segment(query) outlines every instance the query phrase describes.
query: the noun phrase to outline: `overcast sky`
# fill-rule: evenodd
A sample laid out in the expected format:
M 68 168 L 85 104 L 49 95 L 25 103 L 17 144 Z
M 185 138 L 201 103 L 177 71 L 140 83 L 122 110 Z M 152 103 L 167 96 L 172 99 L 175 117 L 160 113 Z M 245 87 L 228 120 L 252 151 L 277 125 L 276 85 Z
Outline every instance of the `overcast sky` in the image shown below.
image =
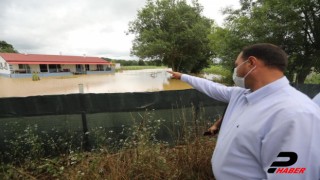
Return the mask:
M 125 35 L 128 28 L 128 23 L 136 18 L 137 10 L 144 7 L 146 0 L 0 0 L 0 40 L 13 45 L 20 53 L 39 54 L 53 54 L 74 55 L 82 55 L 103 57 L 107 57 L 115 59 L 138 59 L 135 57 L 130 56 L 131 43 L 133 39 L 133 35 Z M 239 0 L 199 0 L 200 4 L 204 6 L 203 15 L 215 20 L 221 26 L 224 19 L 220 10 L 226 6 L 239 7 Z

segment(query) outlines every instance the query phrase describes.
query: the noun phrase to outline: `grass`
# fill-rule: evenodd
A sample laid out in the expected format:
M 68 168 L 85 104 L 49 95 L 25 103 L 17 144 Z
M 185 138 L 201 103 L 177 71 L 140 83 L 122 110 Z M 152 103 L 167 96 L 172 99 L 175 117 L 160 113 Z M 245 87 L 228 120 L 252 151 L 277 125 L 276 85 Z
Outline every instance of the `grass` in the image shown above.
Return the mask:
M 162 144 L 157 144 L 139 145 L 138 147 L 131 149 L 123 150 L 116 154 L 100 153 L 96 153 L 94 154 L 90 153 L 82 155 L 83 159 L 74 166 L 65 170 L 65 171 L 61 176 L 62 178 L 77 179 L 79 178 L 84 179 L 159 179 L 213 179 L 210 161 L 213 145 L 214 147 L 214 141 L 210 141 L 203 139 L 197 139 L 191 143 L 181 146 L 170 148 Z
M 173 128 L 170 133 L 175 138 L 175 144 L 170 144 L 157 138 L 157 134 L 160 129 L 166 126 L 165 120 L 155 118 L 153 111 L 146 111 L 137 117 L 133 117 L 133 122 L 132 126 L 124 128 L 121 133 L 126 133 L 126 138 L 117 140 L 111 148 L 108 136 L 109 131 L 107 132 L 102 128 L 96 128 L 89 133 L 100 143 L 90 152 L 83 151 L 81 145 L 72 143 L 76 139 L 81 139 L 81 137 L 68 133 L 61 135 L 54 128 L 55 137 L 50 136 L 49 139 L 41 139 L 38 133 L 38 128 L 36 125 L 28 126 L 19 134 L 15 134 L 14 139 L 6 141 L 11 147 L 10 151 L 5 156 L 13 152 L 10 161 L 6 163 L 0 161 L 0 179 L 110 179 L 214 179 L 212 172 L 210 161 L 216 140 L 215 138 L 204 137 L 198 132 L 203 132 L 206 128 L 201 116 L 202 110 L 197 116 L 193 109 L 191 120 L 186 114 L 187 110 L 183 108 L 172 124 Z M 54 152 L 59 151 L 59 155 L 53 156 L 45 155 L 44 147 L 50 146 Z M 22 147 L 27 143 L 27 148 Z
M 310 73 L 307 77 L 305 81 L 305 84 L 320 84 L 320 73 L 317 73 L 314 72 Z
M 227 76 L 231 76 L 231 74 L 230 70 L 227 69 L 220 65 L 213 65 L 208 68 L 203 69 L 202 71 L 203 73 L 214 74 L 221 75 L 226 77 Z
M 212 172 L 210 161 L 213 148 L 215 144 L 215 140 L 204 138 L 200 138 L 195 140 L 191 143 L 170 148 L 162 144 L 145 145 L 130 149 L 124 149 L 115 154 L 111 154 L 106 152 L 94 153 L 82 153 L 60 157 L 52 159 L 43 159 L 18 166 L 8 165 L 1 168 L 7 174 L 0 176 L 3 179 L 63 179 L 200 179 L 214 179 Z

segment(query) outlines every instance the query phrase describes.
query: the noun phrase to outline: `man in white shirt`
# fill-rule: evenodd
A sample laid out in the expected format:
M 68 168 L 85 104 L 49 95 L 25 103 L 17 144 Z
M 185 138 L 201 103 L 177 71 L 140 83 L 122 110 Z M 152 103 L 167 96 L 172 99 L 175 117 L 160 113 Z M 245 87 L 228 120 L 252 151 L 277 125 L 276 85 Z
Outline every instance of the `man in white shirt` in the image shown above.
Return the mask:
M 286 53 L 275 45 L 262 43 L 263 44 L 257 44 L 244 48 L 235 61 L 235 66 L 233 78 L 236 85 L 241 87 L 228 87 L 211 81 L 177 72 L 170 72 L 173 78 L 180 79 L 188 83 L 198 90 L 217 100 L 229 103 L 220 130 L 216 147 L 212 157 L 212 166 L 215 177 L 219 180 L 237 180 L 241 179 L 246 180 L 253 179 L 288 180 L 302 179 L 319 180 L 320 176 L 320 142 L 319 138 L 320 122 L 320 109 L 312 100 L 302 93 L 291 87 L 284 73 L 288 61 Z

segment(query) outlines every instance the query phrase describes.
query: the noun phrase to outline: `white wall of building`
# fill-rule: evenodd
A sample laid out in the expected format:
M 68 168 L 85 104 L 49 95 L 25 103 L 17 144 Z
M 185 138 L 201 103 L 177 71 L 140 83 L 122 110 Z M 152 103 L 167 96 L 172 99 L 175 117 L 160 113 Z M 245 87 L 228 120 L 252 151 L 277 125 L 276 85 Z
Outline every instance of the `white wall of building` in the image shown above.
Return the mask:
M 19 65 L 17 64 L 13 64 L 12 67 L 13 70 L 18 70 L 19 69 Z
M 69 69 L 70 72 L 75 72 L 76 70 L 76 66 L 71 64 L 62 64 L 61 66 L 61 70 L 68 69 Z
M 40 66 L 38 65 L 29 65 L 31 70 L 31 73 L 36 72 L 38 72 L 39 74 L 40 70 Z
M 61 71 L 64 72 L 76 72 L 76 65 L 74 64 L 62 64 L 61 67 Z M 36 64 L 34 65 L 29 65 L 31 72 L 32 74 L 32 72 L 45 73 L 49 73 L 47 72 L 41 72 L 40 67 L 40 65 Z M 89 71 L 96 71 L 98 69 L 96 64 L 90 64 L 89 67 Z M 13 64 L 15 65 L 12 65 L 13 70 L 19 70 L 19 65 L 17 64 Z M 105 69 L 107 67 L 111 67 L 111 65 L 103 65 L 103 69 Z M 84 64 L 82 65 L 85 70 L 85 65 Z M 9 75 L 10 71 L 10 69 L 8 72 Z M 49 68 L 48 66 L 47 64 L 47 68 Z M 67 71 L 68 70 L 70 71 Z
M 30 67 L 31 74 L 33 72 L 40 72 L 40 66 L 37 64 L 31 64 L 27 65 Z M 11 65 L 12 67 L 13 72 L 14 74 L 15 70 L 19 70 L 19 64 L 15 64 Z M 10 74 L 10 69 L 9 72 Z
M 0 74 L 10 74 L 10 68 L 8 63 L 0 56 Z
M 93 64 L 88 65 L 91 67 L 89 67 L 91 72 L 92 71 L 93 71 L 97 69 L 97 65 Z
M 31 76 L 33 72 L 38 72 L 41 77 L 65 75 L 72 75 L 72 73 L 76 73 L 76 65 L 74 64 L 62 64 L 60 70 L 62 71 L 48 72 L 41 72 L 40 66 L 39 64 L 35 64 L 23 65 L 23 68 L 26 68 L 24 69 L 19 69 L 19 64 L 17 64 L 9 65 L 1 56 L 0 58 L 0 75 L 15 78 L 20 78 L 31 77 Z M 98 66 L 103 66 L 98 69 L 97 64 L 89 64 L 89 72 L 87 69 L 86 74 L 99 74 L 110 73 L 114 73 L 114 66 L 112 65 L 100 65 Z M 83 63 L 83 70 L 85 70 L 85 66 Z M 46 65 L 48 70 L 50 65 Z M 110 71 L 109 68 L 113 68 Z M 25 70 L 28 69 L 27 71 Z

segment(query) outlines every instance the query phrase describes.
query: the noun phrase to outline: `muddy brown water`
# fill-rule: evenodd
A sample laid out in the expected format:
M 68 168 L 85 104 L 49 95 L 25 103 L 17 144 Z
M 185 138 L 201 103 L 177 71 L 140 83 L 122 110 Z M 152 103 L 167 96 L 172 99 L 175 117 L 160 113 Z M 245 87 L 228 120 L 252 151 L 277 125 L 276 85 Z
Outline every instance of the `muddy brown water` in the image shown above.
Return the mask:
M 146 70 L 130 70 L 107 75 L 80 75 L 65 77 L 49 77 L 43 78 L 39 81 L 34 81 L 30 78 L 12 78 L 0 77 L 0 97 L 21 97 L 43 95 L 72 94 L 79 93 L 83 88 L 83 93 L 104 93 L 139 92 L 149 92 L 158 91 L 177 90 L 190 89 L 191 86 L 179 80 L 170 79 L 170 74 L 165 71 L 170 69 L 148 69 Z

